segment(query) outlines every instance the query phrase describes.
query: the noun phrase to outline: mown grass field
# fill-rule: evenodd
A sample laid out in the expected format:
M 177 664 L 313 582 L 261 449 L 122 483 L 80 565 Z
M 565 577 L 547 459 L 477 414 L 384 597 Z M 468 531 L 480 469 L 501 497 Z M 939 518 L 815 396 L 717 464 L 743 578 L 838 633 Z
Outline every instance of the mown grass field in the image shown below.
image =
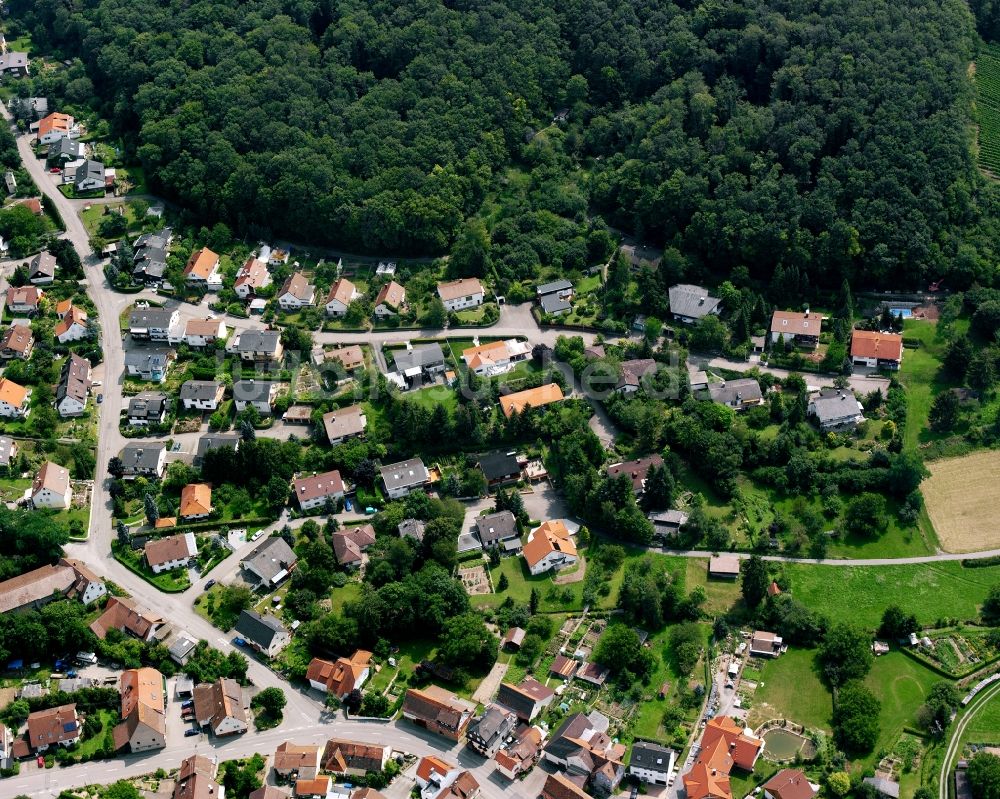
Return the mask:
M 893 747 L 906 726 L 916 726 L 916 714 L 933 685 L 943 679 L 922 665 L 898 651 L 893 651 L 876 659 L 864 683 L 881 700 L 881 710 L 879 718 L 880 735 L 875 751 L 889 750 Z
M 970 722 L 963 735 L 963 740 L 972 743 L 1000 744 L 1000 694 L 994 696 L 984 705 Z
M 995 176 L 1000 176 L 1000 46 L 993 44 L 985 44 L 975 63 L 975 81 L 977 93 L 976 108 L 976 116 L 979 128 L 978 147 L 978 155 L 980 166 Z
M 811 729 L 823 730 L 829 732 L 832 713 L 832 696 L 820 679 L 815 667 L 816 650 L 792 648 L 778 658 L 765 663 L 757 689 L 753 696 L 753 703 L 748 722 L 754 727 L 773 718 L 788 718 Z
M 943 549 L 950 552 L 968 552 L 1000 546 L 1000 536 L 995 525 L 995 489 L 1000 479 L 1000 451 L 987 450 L 956 458 L 944 459 L 927 464 L 932 476 L 923 482 L 922 489 L 928 514 L 934 526 Z

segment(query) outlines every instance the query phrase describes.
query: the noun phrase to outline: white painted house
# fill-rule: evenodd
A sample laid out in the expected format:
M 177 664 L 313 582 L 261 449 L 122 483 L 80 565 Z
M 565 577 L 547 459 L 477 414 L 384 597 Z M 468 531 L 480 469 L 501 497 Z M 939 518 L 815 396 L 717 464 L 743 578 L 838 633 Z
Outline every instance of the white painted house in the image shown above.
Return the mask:
M 485 295 L 485 289 L 478 278 L 463 278 L 458 280 L 438 284 L 437 291 L 446 309 L 451 312 L 482 305 Z
M 68 509 L 71 505 L 72 499 L 72 491 L 68 469 L 50 461 L 46 461 L 40 469 L 33 482 L 31 490 L 31 499 L 35 508 L 50 508 L 60 510 Z

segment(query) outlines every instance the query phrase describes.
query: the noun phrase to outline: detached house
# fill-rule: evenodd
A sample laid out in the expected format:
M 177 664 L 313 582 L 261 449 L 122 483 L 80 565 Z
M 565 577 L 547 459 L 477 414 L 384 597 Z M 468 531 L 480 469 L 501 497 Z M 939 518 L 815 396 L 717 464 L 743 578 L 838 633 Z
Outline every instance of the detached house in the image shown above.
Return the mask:
M 162 308 L 138 308 L 132 311 L 129 317 L 129 332 L 133 339 L 166 342 L 173 344 L 179 344 L 183 337 L 180 326 L 179 311 Z
M 479 754 L 487 758 L 494 757 L 517 726 L 517 718 L 513 713 L 495 705 L 491 705 L 485 710 L 484 714 L 471 725 L 468 731 L 468 744 Z
M 240 298 L 245 300 L 254 297 L 258 291 L 271 284 L 271 277 L 266 264 L 255 258 L 249 257 L 237 274 L 234 285 L 234 291 Z
M 552 403 L 560 401 L 565 397 L 558 383 L 548 383 L 537 387 L 501 396 L 499 402 L 505 417 L 509 418 L 515 413 L 522 413 L 528 408 L 539 408 Z
M 722 311 L 720 299 L 710 296 L 708 290 L 699 286 L 688 284 L 678 284 L 671 287 L 668 292 L 670 311 L 674 319 L 686 324 L 692 324 L 709 315 L 717 315 Z
M 27 360 L 30 356 L 33 349 L 34 339 L 31 327 L 26 324 L 12 324 L 4 333 L 0 342 L 0 359 L 7 360 Z
M 369 772 L 381 772 L 385 767 L 392 750 L 388 747 L 376 744 L 364 744 L 332 737 L 326 744 L 322 757 L 323 769 L 334 774 L 350 776 L 362 776 Z
M 764 741 L 753 736 L 732 718 L 722 716 L 710 719 L 704 729 L 694 766 L 682 779 L 687 799 L 733 799 L 729 772 L 735 767 L 748 772 L 752 770 L 763 748 Z
M 292 486 L 295 497 L 302 511 L 307 512 L 318 508 L 325 507 L 327 502 L 342 499 L 344 495 L 344 485 L 338 470 L 333 470 L 328 472 L 294 480 Z
M 347 569 L 357 569 L 363 564 L 363 554 L 376 540 L 375 532 L 371 523 L 343 528 L 333 533 L 331 537 L 331 545 L 338 564 Z
M 6 307 L 12 314 L 23 315 L 32 315 L 37 311 L 44 292 L 35 286 L 24 286 L 20 287 L 8 287 L 6 294 Z
M 29 59 L 27 54 L 22 52 L 8 51 L 0 54 L 0 74 L 13 77 L 23 77 L 29 75 Z
M 903 351 L 902 336 L 897 334 L 858 330 L 852 332 L 851 357 L 853 365 L 874 368 L 883 368 L 895 371 L 900 368 Z
M 31 490 L 31 500 L 34 508 L 48 508 L 60 510 L 68 510 L 72 502 L 72 491 L 68 469 L 47 460 L 41 467 L 34 479 Z
M 128 424 L 132 426 L 146 426 L 152 424 L 163 424 L 169 409 L 169 397 L 164 392 L 141 392 L 129 399 L 127 411 Z
M 281 361 L 283 354 L 283 348 L 278 331 L 264 330 L 248 330 L 242 332 L 234 341 L 232 347 L 239 355 L 242 361 L 258 363 L 276 363 Z
M 531 355 L 531 347 L 527 342 L 517 339 L 507 339 L 465 349 L 462 353 L 462 358 L 469 370 L 481 376 L 492 376 L 506 373 L 515 367 L 516 363 L 526 360 Z
M 328 317 L 339 317 L 345 315 L 350 304 L 361 296 L 360 292 L 352 282 L 344 278 L 339 278 L 331 287 L 325 301 L 325 312 Z
M 154 573 L 158 574 L 175 569 L 187 567 L 191 559 L 197 557 L 197 545 L 194 533 L 189 532 L 147 541 L 144 548 L 144 556 L 147 563 Z
M 313 306 L 315 302 L 315 288 L 306 279 L 301 272 L 293 272 L 284 282 L 277 295 L 279 307 L 287 312 Z
M 162 442 L 131 442 L 124 447 L 120 456 L 124 467 L 124 477 L 128 479 L 140 476 L 154 478 L 161 478 L 165 472 L 166 448 Z
M 348 345 L 346 346 L 340 346 L 335 349 L 323 353 L 321 363 L 324 361 L 334 361 L 339 363 L 347 373 L 365 367 L 365 361 L 363 351 L 359 345 Z
M 212 493 L 211 486 L 205 483 L 195 483 L 184 486 L 181 492 L 178 517 L 186 521 L 193 521 L 209 517 L 212 511 L 211 497 Z
M 627 395 L 634 394 L 643 386 L 647 376 L 655 374 L 658 368 L 656 360 L 648 359 L 636 359 L 624 361 L 620 364 L 619 371 L 620 376 L 615 388 L 616 393 Z
M 154 668 L 144 667 L 122 671 L 120 679 L 121 705 L 121 722 L 112 730 L 116 751 L 127 750 L 133 753 L 165 748 L 166 734 L 164 677 Z
M 221 320 L 208 318 L 203 320 L 189 320 L 186 325 L 184 341 L 191 347 L 201 348 L 213 345 L 218 341 L 225 341 L 227 328 Z
M 486 290 L 478 278 L 464 278 L 454 281 L 439 283 L 437 289 L 438 294 L 446 309 L 451 312 L 482 305 Z
M 665 465 L 662 457 L 657 454 L 626 462 L 609 465 L 607 471 L 608 477 L 613 480 L 623 475 L 627 477 L 632 484 L 633 491 L 637 497 L 644 493 L 648 474 L 653 468 L 661 468 Z
M 407 495 L 412 491 L 422 488 L 430 483 L 430 476 L 420 457 L 379 467 L 380 474 L 387 493 L 390 499 L 398 499 Z
M 855 426 L 864 420 L 862 407 L 852 391 L 845 389 L 826 389 L 809 396 L 808 414 L 816 420 L 821 430 L 826 431 Z
M 53 144 L 64 138 L 70 138 L 79 133 L 74 117 L 63 113 L 54 112 L 41 119 L 30 127 L 35 129 L 39 144 Z
M 64 344 L 90 337 L 90 332 L 88 328 L 88 314 L 83 310 L 74 306 L 62 315 L 54 330 L 54 336 L 60 343 Z
M 29 276 L 29 282 L 35 285 L 51 284 L 54 281 L 57 268 L 57 264 L 55 256 L 47 251 L 42 251 L 30 261 L 28 270 Z
M 86 160 L 77 167 L 73 180 L 74 189 L 80 193 L 106 190 L 108 181 L 108 173 L 103 163 L 95 160 Z
M 674 765 L 676 761 L 676 752 L 657 743 L 639 740 L 633 744 L 628 767 L 629 774 L 647 784 L 660 785 L 667 785 L 673 772 Z
M 294 568 L 297 562 L 297 557 L 294 552 L 280 536 L 271 536 L 262 541 L 250 555 L 241 562 L 241 567 L 262 586 L 271 587 L 276 586 L 287 577 Z
M 109 630 L 116 629 L 143 641 L 150 641 L 166 624 L 165 620 L 157 613 L 125 597 L 113 597 L 109 599 L 103 614 L 90 624 L 90 628 L 99 639 L 104 640 Z
M 576 563 L 577 559 L 577 550 L 564 523 L 560 520 L 551 520 L 544 523 L 530 533 L 523 549 L 523 556 L 531 574 L 538 575 L 550 570 L 557 570 Z
M 60 379 L 55 392 L 55 404 L 60 416 L 66 418 L 82 416 L 85 412 L 92 383 L 90 361 L 71 352 L 61 368 Z
M 448 763 L 433 755 L 422 758 L 418 763 L 414 777 L 421 799 L 476 799 L 480 792 L 480 785 L 471 772 Z
M 261 615 L 252 610 L 246 609 L 241 612 L 235 628 L 237 633 L 243 637 L 256 650 L 271 659 L 290 643 L 291 635 L 287 628 L 275 617 L 270 614 Z
M 541 729 L 537 726 L 529 727 L 522 725 L 516 732 L 516 738 L 504 748 L 495 754 L 496 770 L 509 780 L 517 779 L 519 775 L 528 771 L 535 765 L 544 739 Z
M 770 329 L 771 344 L 792 343 L 798 347 L 814 349 L 818 346 L 822 323 L 822 315 L 812 314 L 808 311 L 803 312 L 775 311 L 772 317 Z
M 342 657 L 335 661 L 329 661 L 317 658 L 313 658 L 308 667 L 306 677 L 312 687 L 325 693 L 330 693 L 341 699 L 356 689 L 360 689 L 370 676 L 372 652 L 358 649 L 350 658 Z
M 253 405 L 263 417 L 271 414 L 281 384 L 274 382 L 250 379 L 237 381 L 233 386 L 233 397 L 237 412 L 241 412 L 249 405 Z
M 62 137 L 50 145 L 46 158 L 47 162 L 53 164 L 63 165 L 69 162 L 81 161 L 86 159 L 86 147 L 83 142 L 67 137 Z
M 30 390 L 6 378 L 0 378 L 0 417 L 15 418 L 25 418 L 29 413 Z
M 568 777 L 588 778 L 597 792 L 606 795 L 612 793 L 618 786 L 625 773 L 623 761 L 626 748 L 623 744 L 617 743 L 607 735 L 610 720 L 595 711 L 588 715 L 577 713 L 566 718 L 545 747 L 542 758 L 565 769 Z
M 222 382 L 212 381 L 190 380 L 181 385 L 179 397 L 186 410 L 198 409 L 204 411 L 216 411 L 224 398 L 225 386 Z
M 144 381 L 162 383 L 166 378 L 169 364 L 176 357 L 172 350 L 156 348 L 136 349 L 125 352 L 124 363 L 129 375 Z
M 476 517 L 476 531 L 483 549 L 498 547 L 508 552 L 517 551 L 521 548 L 520 537 L 515 516 L 509 511 L 505 510 Z
M 277 747 L 273 760 L 273 768 L 275 773 L 283 779 L 312 779 L 316 777 L 320 769 L 321 748 L 317 745 L 300 745 L 285 741 Z
M 383 286 L 376 297 L 374 310 L 375 316 L 381 318 L 396 315 L 405 308 L 406 300 L 406 293 L 404 288 L 393 280 Z
M 555 692 L 531 677 L 526 677 L 518 684 L 502 683 L 498 691 L 496 700 L 498 704 L 511 711 L 523 722 L 529 722 L 533 720 L 546 708 L 551 704 L 555 696 Z
M 192 253 L 183 271 L 184 276 L 188 284 L 197 287 L 201 287 L 209 291 L 219 291 L 222 287 L 222 275 L 220 269 L 220 257 L 208 248 L 202 248 Z
M 35 752 L 44 752 L 53 746 L 68 747 L 81 741 L 82 725 L 78 717 L 75 703 L 56 707 L 31 713 L 27 720 L 28 739 L 31 750 Z
M 763 785 L 763 791 L 764 799 L 812 799 L 818 792 L 818 786 L 811 784 L 806 776 L 800 769 L 782 769 Z
M 359 405 L 353 405 L 344 408 L 329 412 L 323 415 L 322 419 L 325 432 L 330 444 L 335 446 L 351 438 L 363 436 L 367 423 L 364 409 Z
M 242 687 L 233 679 L 221 678 L 214 683 L 196 685 L 193 696 L 195 717 L 200 727 L 209 726 L 214 734 L 219 737 L 244 733 L 248 728 L 248 717 Z
M 734 380 L 725 381 L 709 384 L 708 388 L 710 399 L 715 402 L 737 410 L 741 410 L 763 404 L 764 400 L 758 380 L 751 378 L 743 378 Z
M 402 717 L 434 733 L 453 741 L 458 741 L 463 737 L 475 711 L 475 705 L 459 698 L 450 692 L 435 685 L 430 685 L 423 689 L 411 688 L 407 690 L 402 707 Z

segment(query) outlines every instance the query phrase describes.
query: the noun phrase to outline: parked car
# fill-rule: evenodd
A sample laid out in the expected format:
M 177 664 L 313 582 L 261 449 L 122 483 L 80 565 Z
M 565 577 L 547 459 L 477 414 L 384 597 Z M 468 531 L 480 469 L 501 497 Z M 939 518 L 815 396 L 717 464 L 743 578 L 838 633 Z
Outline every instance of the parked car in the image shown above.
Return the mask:
M 97 395 L 97 403 L 99 404 L 103 403 L 104 396 L 102 392 Z
M 376 509 L 374 507 L 368 506 L 365 509 L 365 515 L 373 515 L 376 513 Z
M 349 512 L 353 511 L 353 506 L 350 500 L 351 499 L 345 499 L 345 510 Z
M 59 174 L 62 170 L 58 167 L 53 167 L 51 168 L 50 168 L 49 172 L 53 174 Z
M 247 644 L 244 638 L 236 636 L 233 640 L 234 645 L 241 647 L 243 647 Z
M 186 730 L 184 734 L 186 738 L 187 737 L 195 736 L 200 734 L 200 730 L 196 728 L 192 728 Z
M 182 702 L 181 707 L 184 708 L 189 708 L 193 707 L 193 700 L 186 700 Z
M 205 587 L 204 587 L 206 591 L 210 589 L 216 584 L 216 580 L 214 579 L 210 579 L 210 580 L 206 582 Z
M 37 758 L 36 762 L 38 766 L 38 767 L 43 768 L 45 767 L 45 760 L 43 756 L 40 754 Z

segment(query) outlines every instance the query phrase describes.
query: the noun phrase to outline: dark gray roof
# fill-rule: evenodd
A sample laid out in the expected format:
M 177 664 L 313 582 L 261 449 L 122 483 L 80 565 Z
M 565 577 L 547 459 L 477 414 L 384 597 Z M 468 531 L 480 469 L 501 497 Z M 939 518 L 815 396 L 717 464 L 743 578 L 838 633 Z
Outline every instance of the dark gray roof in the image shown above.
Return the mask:
M 575 713 L 565 719 L 548 743 L 543 749 L 555 758 L 564 759 L 581 748 L 579 744 L 569 739 L 578 738 L 592 728 L 590 720 L 583 713 Z
M 271 388 L 275 384 L 270 381 L 251 380 L 238 380 L 233 386 L 233 396 L 235 400 L 250 402 L 265 402 L 269 400 Z
M 160 453 L 165 450 L 165 445 L 160 442 L 148 441 L 144 442 L 131 442 L 124 447 L 120 456 L 125 467 L 126 473 L 133 473 L 152 470 L 156 469 L 159 461 Z
M 750 378 L 739 379 L 709 384 L 709 395 L 713 401 L 725 404 L 730 404 L 738 400 L 743 402 L 761 400 L 762 396 L 760 386 L 757 380 Z
M 273 352 L 277 349 L 280 339 L 280 333 L 277 331 L 255 330 L 248 330 L 241 333 L 237 347 L 238 351 L 242 353 L 263 352 Z
M 412 519 L 406 519 L 397 526 L 400 537 L 411 537 L 415 539 L 419 542 L 423 540 L 425 529 L 425 523 L 419 520 L 410 518 Z
M 143 392 L 130 398 L 128 405 L 128 414 L 129 418 L 143 417 L 147 418 L 154 417 L 158 418 L 167 408 L 168 396 L 161 392 Z
M 479 465 L 487 480 L 497 480 L 520 474 L 520 466 L 514 453 L 510 452 L 492 452 L 480 457 Z
M 93 160 L 87 160 L 77 168 L 74 180 L 77 185 L 88 179 L 94 179 L 103 181 L 105 177 L 105 167 L 103 163 Z
M 161 250 L 165 252 L 172 238 L 172 229 L 168 227 L 154 233 L 145 233 L 140 235 L 133 243 L 133 249 L 138 250 Z
M 140 277 L 147 279 L 162 279 L 166 270 L 167 266 L 165 258 L 161 259 L 150 257 L 140 257 L 136 262 L 132 272 L 133 276 Z
M 388 490 L 420 485 L 429 481 L 428 471 L 420 458 L 415 458 L 380 467 L 380 474 Z
M 670 767 L 671 759 L 676 756 L 672 750 L 654 742 L 636 741 L 633 745 L 630 757 L 629 766 L 636 766 L 646 769 L 667 772 Z
M 58 403 L 68 396 L 85 404 L 87 395 L 91 385 L 91 365 L 88 360 L 71 352 L 61 369 L 60 378 L 55 394 Z
M 437 342 L 419 345 L 409 350 L 397 350 L 393 352 L 393 356 L 396 370 L 402 372 L 415 367 L 426 368 L 438 365 L 444 362 L 444 354 L 441 347 Z
M 173 313 L 171 310 L 163 308 L 154 308 L 150 308 L 133 310 L 129 318 L 129 325 L 130 329 L 135 328 L 145 329 L 154 328 L 165 329 L 169 327 Z
M 561 279 L 537 286 L 536 291 L 538 297 L 542 297 L 545 295 L 572 289 L 572 284 L 569 280 Z
M 269 614 L 261 615 L 252 610 L 243 610 L 235 626 L 236 631 L 246 639 L 264 648 L 268 648 L 276 636 L 283 634 L 287 635 L 288 631 L 277 618 Z
M 515 518 L 511 512 L 506 510 L 476 518 L 476 523 L 480 539 L 484 547 L 488 547 L 498 542 L 511 538 L 517 537 L 518 533 Z
M 699 286 L 688 284 L 679 284 L 669 288 L 669 298 L 670 310 L 672 314 L 689 318 L 699 319 L 714 312 L 721 302 L 718 298 L 710 296 L 707 289 Z
M 540 298 L 540 302 L 542 309 L 545 313 L 550 314 L 571 309 L 572 307 L 571 303 L 561 298 L 556 293 L 544 295 Z
M 31 260 L 30 265 L 29 274 L 31 278 L 40 277 L 54 277 L 56 270 L 56 260 L 55 256 L 47 251 L 42 251 Z
M 488 743 L 499 737 L 505 737 L 516 727 L 516 718 L 510 712 L 492 704 L 484 713 L 470 728 L 468 732 L 469 736 L 477 736 L 483 741 Z
M 181 386 L 179 394 L 181 400 L 191 400 L 202 401 L 214 399 L 217 393 L 218 387 L 223 384 L 217 381 L 188 380 Z
M 297 562 L 297 558 L 295 554 L 281 536 L 273 536 L 264 540 L 243 562 L 246 567 L 251 569 L 265 581 L 270 582 L 281 571 L 289 568 Z
M 134 366 L 141 371 L 146 369 L 155 367 L 164 368 L 167 364 L 169 359 L 170 351 L 165 349 L 139 349 L 126 352 L 124 356 L 124 362 L 126 366 Z
M 814 412 L 818 420 L 822 423 L 862 414 L 862 409 L 853 392 L 847 389 L 842 390 L 834 389 L 825 389 L 809 397 L 810 410 Z
M 679 526 L 685 524 L 688 518 L 688 514 L 676 509 L 668 510 L 649 514 L 648 518 L 654 525 L 675 526 Z
M 59 139 L 50 145 L 48 153 L 49 158 L 65 156 L 72 158 L 82 158 L 85 153 L 85 145 L 80 141 L 67 136 Z
M 237 450 L 241 439 L 240 434 L 234 433 L 216 433 L 203 435 L 199 440 L 197 448 L 197 457 L 203 457 L 208 451 L 225 447 L 231 447 Z

